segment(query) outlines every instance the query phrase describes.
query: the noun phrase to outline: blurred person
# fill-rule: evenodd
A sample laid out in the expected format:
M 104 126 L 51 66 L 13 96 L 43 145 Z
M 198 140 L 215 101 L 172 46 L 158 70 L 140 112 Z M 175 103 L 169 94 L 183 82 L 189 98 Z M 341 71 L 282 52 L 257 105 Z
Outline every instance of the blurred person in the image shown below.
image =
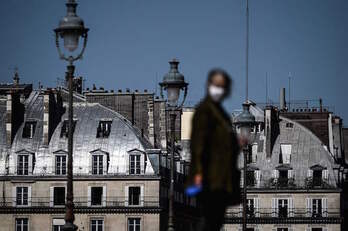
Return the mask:
M 241 200 L 240 181 L 240 172 L 237 168 L 237 159 L 240 152 L 240 146 L 245 142 L 239 142 L 233 129 L 230 115 L 223 109 L 222 102 L 230 95 L 232 81 L 227 72 L 221 69 L 213 69 L 208 74 L 208 78 L 206 86 L 206 96 L 196 108 L 192 121 L 191 146 L 191 164 L 189 178 L 189 184 L 202 189 L 198 196 L 202 214 L 202 220 L 199 230 L 210 231 L 219 231 L 223 224 L 226 207 L 230 205 L 240 204 Z

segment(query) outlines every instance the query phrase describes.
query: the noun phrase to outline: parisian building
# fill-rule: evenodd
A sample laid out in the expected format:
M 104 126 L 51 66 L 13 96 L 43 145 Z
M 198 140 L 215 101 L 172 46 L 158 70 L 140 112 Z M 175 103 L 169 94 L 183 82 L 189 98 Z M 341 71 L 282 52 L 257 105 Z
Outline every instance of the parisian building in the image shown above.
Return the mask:
M 322 99 L 319 106 L 288 109 L 284 97 L 281 105 L 258 105 L 250 101 L 251 105 L 250 111 L 255 116 L 257 124 L 252 131 L 255 140 L 250 146 L 247 158 L 247 177 L 246 181 L 247 193 L 247 231 L 333 231 L 346 230 L 344 223 L 344 218 L 347 213 L 347 201 L 345 197 L 347 186 L 347 166 L 345 158 L 344 139 L 345 130 L 342 125 L 342 120 L 331 112 L 327 108 L 322 106 Z M 242 204 L 227 209 L 223 231 L 242 231 Z M 182 144 L 187 150 L 183 152 L 189 161 L 189 149 L 190 122 L 194 113 L 194 108 L 184 108 L 182 118 Z M 242 153 L 239 157 L 239 168 L 244 172 L 243 159 Z M 232 115 L 232 122 L 236 117 L 241 111 L 234 111 Z M 243 187 L 243 179 L 241 179 L 241 187 Z M 281 96 L 285 95 L 284 89 Z
M 165 230 L 167 222 L 170 166 L 167 151 L 167 120 L 164 100 L 154 98 L 154 93 L 125 90 L 125 92 L 108 92 L 101 89 L 93 89 L 82 92 L 80 88 L 74 88 L 73 141 L 73 154 L 75 222 L 79 230 L 98 231 L 124 230 L 131 231 L 152 231 Z M 0 84 L 0 202 L 0 231 L 33 231 L 44 230 L 61 231 L 64 223 L 66 191 L 68 121 L 67 98 L 67 91 L 64 87 L 33 90 L 31 84 L 19 84 L 19 79 L 12 84 Z M 197 218 L 196 199 L 184 196 L 184 180 L 189 163 L 179 158 L 176 162 L 175 185 L 175 213 L 177 228 L 181 230 L 192 230 Z

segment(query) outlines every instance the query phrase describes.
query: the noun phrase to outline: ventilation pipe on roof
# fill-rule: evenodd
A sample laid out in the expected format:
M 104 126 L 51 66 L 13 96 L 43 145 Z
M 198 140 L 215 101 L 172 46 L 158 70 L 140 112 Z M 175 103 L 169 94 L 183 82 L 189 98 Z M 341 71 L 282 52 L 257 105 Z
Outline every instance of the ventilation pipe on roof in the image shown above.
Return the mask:
M 280 104 L 280 110 L 284 111 L 286 110 L 286 106 L 285 93 L 285 88 L 281 88 L 280 91 L 280 102 L 279 100 Z

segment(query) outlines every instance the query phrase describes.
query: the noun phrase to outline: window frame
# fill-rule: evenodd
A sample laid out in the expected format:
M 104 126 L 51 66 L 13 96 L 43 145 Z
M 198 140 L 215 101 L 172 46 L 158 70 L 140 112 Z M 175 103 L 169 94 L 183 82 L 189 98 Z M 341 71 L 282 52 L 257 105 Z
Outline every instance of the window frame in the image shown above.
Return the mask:
M 67 160 L 68 156 L 65 154 L 59 154 L 55 155 L 55 175 L 66 175 L 67 173 Z M 59 169 L 58 166 L 58 157 L 60 160 Z M 62 162 L 63 157 L 64 158 L 65 158 L 65 164 L 63 160 Z M 65 165 L 65 169 L 63 166 Z
M 97 131 L 96 138 L 108 138 L 110 136 L 112 127 L 112 120 L 100 120 L 97 127 Z
M 94 231 L 93 228 L 93 222 L 94 220 L 96 222 L 95 227 L 96 225 L 95 229 L 96 227 L 95 231 L 99 231 L 99 226 L 101 225 L 102 231 L 106 230 L 105 229 L 105 223 L 104 218 L 98 218 L 92 217 L 94 218 L 90 218 L 90 231 Z M 101 222 L 101 224 L 99 224 L 100 220 Z
M 139 226 L 139 230 L 141 231 L 142 229 L 142 218 L 140 217 L 128 217 L 127 220 L 127 231 L 136 231 L 137 226 Z M 130 223 L 130 221 L 134 221 L 132 222 L 133 224 Z M 132 228 L 131 230 L 131 226 L 133 226 Z M 137 223 L 135 222 L 138 221 Z
M 29 202 L 30 202 L 29 199 L 31 195 L 29 195 L 30 191 L 29 187 L 31 186 L 24 186 L 20 185 L 22 186 L 15 186 L 15 196 L 16 194 L 15 203 L 16 207 L 26 207 L 30 205 Z M 20 195 L 21 195 L 21 198 L 18 198 L 18 193 L 19 195 L 18 189 L 22 189 Z M 26 189 L 26 198 L 24 198 L 24 194 L 25 195 L 23 191 L 24 191 L 23 189 Z M 22 203 L 18 203 L 19 199 L 21 202 Z M 23 202 L 26 201 L 26 203 Z
M 129 175 L 141 175 L 142 173 L 142 167 L 141 160 L 142 158 L 140 153 L 130 153 L 129 156 Z M 132 167 L 132 162 L 134 165 L 134 167 Z M 133 156 L 135 159 L 133 160 L 132 161 Z M 139 159 L 137 161 L 136 157 L 137 158 Z
M 29 231 L 30 227 L 29 220 L 29 218 L 25 217 L 16 217 L 15 220 L 15 231 L 23 231 Z M 20 228 L 19 230 L 18 229 L 18 221 L 21 221 Z M 26 229 L 24 229 L 24 225 L 26 225 Z M 24 221 L 26 221 L 26 224 L 24 224 Z
M 22 132 L 22 138 L 27 139 L 34 139 L 32 138 L 36 135 L 35 134 L 37 123 L 37 121 L 25 121 Z M 29 132 L 29 134 L 27 133 Z M 28 130 L 29 128 L 29 131 Z

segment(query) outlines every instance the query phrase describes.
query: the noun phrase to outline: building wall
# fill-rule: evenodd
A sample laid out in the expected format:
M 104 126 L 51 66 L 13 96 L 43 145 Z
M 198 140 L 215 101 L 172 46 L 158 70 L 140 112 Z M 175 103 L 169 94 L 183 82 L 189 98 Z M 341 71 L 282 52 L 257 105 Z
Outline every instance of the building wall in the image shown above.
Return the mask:
M 256 225 L 248 225 L 247 227 L 253 228 L 258 231 L 277 231 L 277 228 L 288 228 L 289 231 L 310 231 L 312 227 L 313 228 L 322 228 L 326 228 L 325 231 L 341 231 L 340 225 L 336 224 L 319 225 L 317 224 L 293 224 L 289 225 L 279 224 L 264 224 L 260 225 L 258 224 Z M 243 230 L 241 225 L 231 224 L 225 224 L 223 228 L 222 227 L 222 231 L 239 231 Z
M 159 214 L 135 214 L 131 213 L 119 214 L 102 214 L 96 213 L 94 214 L 76 214 L 74 223 L 78 226 L 78 230 L 89 231 L 90 229 L 90 223 L 91 219 L 96 218 L 104 220 L 104 231 L 127 231 L 127 224 L 128 218 L 141 218 L 141 230 L 152 231 L 159 231 L 160 223 L 160 218 Z M 10 214 L 1 214 L 0 216 L 1 222 L 0 226 L 2 231 L 11 231 L 15 230 L 15 218 L 29 218 L 29 231 L 51 231 L 53 219 L 64 219 L 64 214 L 16 214 L 18 215 Z

